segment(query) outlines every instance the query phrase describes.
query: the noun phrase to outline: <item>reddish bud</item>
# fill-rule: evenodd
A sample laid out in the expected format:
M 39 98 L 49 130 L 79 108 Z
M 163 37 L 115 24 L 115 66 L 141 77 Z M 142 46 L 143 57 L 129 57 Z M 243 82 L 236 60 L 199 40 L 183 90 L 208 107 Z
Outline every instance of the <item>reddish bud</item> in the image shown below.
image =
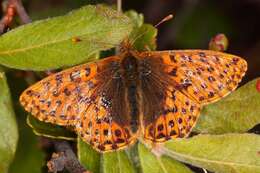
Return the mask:
M 228 41 L 227 37 L 223 34 L 218 34 L 210 40 L 209 47 L 210 50 L 218 51 L 222 51 L 220 52 L 227 50 L 228 46 Z
M 258 79 L 256 83 L 256 88 L 259 93 L 260 91 L 260 79 Z

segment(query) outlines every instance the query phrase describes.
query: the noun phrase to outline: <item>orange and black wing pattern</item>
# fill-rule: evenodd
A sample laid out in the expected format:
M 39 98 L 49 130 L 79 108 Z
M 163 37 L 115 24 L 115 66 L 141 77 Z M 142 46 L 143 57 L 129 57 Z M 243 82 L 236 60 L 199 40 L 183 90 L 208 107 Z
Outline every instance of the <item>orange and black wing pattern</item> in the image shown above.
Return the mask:
M 179 51 L 166 51 L 144 52 L 140 54 L 140 59 L 148 65 L 151 71 L 149 77 L 148 75 L 141 80 L 141 86 L 143 101 L 143 127 L 144 138 L 156 142 L 162 142 L 172 138 L 187 136 L 191 131 L 197 120 L 202 106 L 209 103 L 217 101 L 228 94 L 236 88 L 247 70 L 247 64 L 245 60 L 237 56 L 219 52 L 204 50 L 181 50 Z
M 27 111 L 37 118 L 42 121 L 64 126 L 70 126 L 86 142 L 92 145 L 94 149 L 102 152 L 111 151 L 124 148 L 135 142 L 137 138 L 143 136 L 146 140 L 154 142 L 163 142 L 173 138 L 184 137 L 188 135 L 196 123 L 203 105 L 216 101 L 225 96 L 236 88 L 247 70 L 247 64 L 242 58 L 232 55 L 219 52 L 202 50 L 184 50 L 182 51 L 174 51 L 136 52 L 128 52 L 119 56 L 109 57 L 97 62 L 81 65 L 58 73 L 50 76 L 35 84 L 24 91 L 20 98 L 20 101 Z
M 128 119 L 122 119 L 118 117 L 126 114 L 125 87 L 121 80 L 118 80 L 116 72 L 119 68 L 120 57 L 114 56 L 92 63 L 77 66 L 50 76 L 33 85 L 24 91 L 20 97 L 20 101 L 25 110 L 29 112 L 39 120 L 63 126 L 71 126 L 77 134 L 81 136 L 84 141 L 92 145 L 97 150 L 103 152 L 122 148 L 134 142 L 136 137 L 130 132 Z

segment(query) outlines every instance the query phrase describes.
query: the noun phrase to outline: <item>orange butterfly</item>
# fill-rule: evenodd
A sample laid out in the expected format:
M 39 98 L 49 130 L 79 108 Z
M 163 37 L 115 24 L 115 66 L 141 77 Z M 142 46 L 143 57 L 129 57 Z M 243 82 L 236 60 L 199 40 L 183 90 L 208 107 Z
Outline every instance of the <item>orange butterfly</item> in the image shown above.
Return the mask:
M 199 116 L 202 106 L 216 101 L 225 96 L 235 89 L 247 70 L 247 62 L 240 57 L 233 55 L 214 51 L 204 50 L 151 51 L 144 52 L 140 52 L 130 49 L 125 49 L 121 54 L 90 63 L 77 66 L 52 75 L 42 80 L 25 90 L 20 97 L 20 101 L 27 111 L 33 115 L 39 120 L 63 126 L 72 126 L 77 134 L 86 142 L 93 146 L 93 148 L 101 152 L 110 151 L 124 148 L 136 142 L 137 138 L 142 137 L 146 140 L 156 143 L 166 141 L 170 139 L 186 137 L 190 133 L 196 122 Z

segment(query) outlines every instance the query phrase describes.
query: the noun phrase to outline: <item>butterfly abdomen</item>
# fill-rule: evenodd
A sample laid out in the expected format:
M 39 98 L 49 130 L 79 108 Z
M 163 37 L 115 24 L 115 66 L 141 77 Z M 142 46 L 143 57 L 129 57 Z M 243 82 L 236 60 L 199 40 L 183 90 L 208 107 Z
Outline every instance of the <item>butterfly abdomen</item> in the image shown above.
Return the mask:
M 122 63 L 121 61 L 123 72 L 123 80 L 124 80 L 127 91 L 127 98 L 129 107 L 130 125 L 131 130 L 133 133 L 137 132 L 139 125 L 139 106 L 138 91 L 137 93 L 138 87 L 138 59 L 132 56 L 128 56 L 124 58 L 123 57 Z
M 130 115 L 131 119 L 130 123 L 132 132 L 137 132 L 139 124 L 139 108 L 138 110 L 139 106 L 138 107 L 139 103 L 137 95 L 137 89 L 136 85 L 132 85 L 128 87 L 128 93 L 127 97 L 128 96 L 130 111 Z

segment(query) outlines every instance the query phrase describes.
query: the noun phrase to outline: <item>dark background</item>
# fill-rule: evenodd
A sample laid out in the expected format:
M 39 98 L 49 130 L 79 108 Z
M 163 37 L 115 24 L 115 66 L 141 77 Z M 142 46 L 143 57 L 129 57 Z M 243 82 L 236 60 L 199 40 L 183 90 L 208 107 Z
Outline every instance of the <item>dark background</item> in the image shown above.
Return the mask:
M 123 11 L 133 9 L 144 15 L 145 22 L 152 24 L 156 24 L 167 15 L 174 14 L 175 18 L 163 24 L 159 28 L 157 41 L 158 50 L 185 49 L 208 49 L 208 43 L 212 37 L 219 33 L 224 33 L 229 40 L 229 46 L 227 52 L 240 56 L 247 60 L 249 68 L 247 73 L 241 84 L 243 84 L 259 76 L 260 76 L 260 0 L 227 0 L 223 1 L 219 0 L 134 0 L 123 0 Z M 42 138 L 35 138 L 31 129 L 27 127 L 24 117 L 18 118 L 20 137 L 16 158 L 14 162 L 11 166 L 11 172 L 27 172 L 28 169 L 34 172 L 31 166 L 39 164 L 43 166 L 45 163 L 41 159 L 45 158 L 44 160 L 48 159 L 45 153 L 39 150 L 44 147 L 46 141 Z M 105 1 L 97 0 L 23 0 L 24 5 L 30 16 L 34 21 L 45 18 L 65 14 L 73 9 L 78 8 L 84 5 L 100 3 L 116 4 L 116 0 L 109 0 Z M 250 132 L 255 132 L 259 131 L 260 127 L 256 127 Z M 204 172 L 200 169 L 192 168 L 198 172 Z M 23 111 L 17 114 L 25 116 Z M 18 91 L 12 95 L 19 95 Z M 38 148 L 33 148 L 36 144 Z M 13 100 L 19 100 L 17 98 Z M 42 170 L 46 170 L 46 167 Z

